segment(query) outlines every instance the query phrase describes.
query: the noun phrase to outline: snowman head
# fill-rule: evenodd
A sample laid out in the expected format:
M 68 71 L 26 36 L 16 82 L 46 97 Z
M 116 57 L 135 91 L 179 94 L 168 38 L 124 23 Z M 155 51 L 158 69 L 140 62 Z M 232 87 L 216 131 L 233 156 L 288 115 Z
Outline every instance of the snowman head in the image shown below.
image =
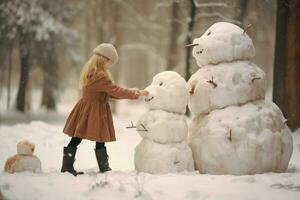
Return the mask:
M 17 145 L 17 150 L 18 154 L 23 155 L 33 155 L 35 149 L 35 145 L 27 140 L 24 140 L 20 141 Z
M 243 29 L 233 24 L 225 22 L 219 22 L 214 24 L 210 27 L 207 30 L 200 38 L 196 38 L 193 42 L 194 45 L 196 45 L 193 49 L 193 55 L 196 60 L 198 66 L 201 67 L 210 64 L 217 64 L 223 62 L 230 62 L 236 60 L 248 60 L 254 56 L 255 52 L 252 40 L 246 33 Z
M 150 86 L 145 89 L 149 92 L 149 96 L 145 99 L 149 106 L 151 110 L 164 110 L 169 112 L 173 112 L 183 114 L 186 110 L 186 106 L 188 102 L 188 96 L 189 96 L 187 83 L 179 74 L 173 71 L 164 71 L 154 76 L 153 80 Z

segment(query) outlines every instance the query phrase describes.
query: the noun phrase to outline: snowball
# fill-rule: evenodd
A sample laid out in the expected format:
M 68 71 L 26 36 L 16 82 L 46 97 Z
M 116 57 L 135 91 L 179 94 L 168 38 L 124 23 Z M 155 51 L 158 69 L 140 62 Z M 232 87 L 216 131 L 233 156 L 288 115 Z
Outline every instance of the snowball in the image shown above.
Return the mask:
M 36 156 L 32 155 L 16 155 L 7 160 L 5 167 L 5 171 L 11 173 L 28 171 L 33 172 L 41 172 L 41 161 Z
M 17 145 L 17 150 L 18 154 L 25 155 L 32 155 L 34 153 L 35 145 L 32 143 L 26 140 L 24 140 L 20 141 Z
M 189 171 L 194 170 L 194 166 L 191 149 L 185 141 L 180 143 L 160 144 L 147 139 L 143 139 L 141 143 L 136 147 L 135 152 L 135 168 L 137 171 L 150 173 L 155 174 L 160 174 L 176 172 Z
M 237 175 L 252 174 L 268 172 L 284 172 L 287 168 L 292 152 L 293 145 L 292 141 L 292 137 L 289 129 L 285 123 L 286 119 L 283 116 L 279 108 L 273 103 L 260 100 L 240 106 L 230 106 L 220 110 L 216 110 L 207 115 L 200 115 L 192 120 L 190 127 L 190 136 L 189 141 L 191 146 L 196 167 L 201 173 L 218 174 L 230 174 Z
M 186 139 L 188 131 L 187 123 L 184 115 L 173 113 L 168 112 L 161 110 L 153 110 L 144 114 L 140 119 L 137 124 L 137 129 L 140 135 L 145 138 L 152 140 L 159 143 L 180 142 Z
M 185 113 L 189 95 L 187 83 L 185 81 L 180 75 L 175 72 L 170 71 L 166 71 L 158 74 L 154 77 L 151 85 L 146 88 L 150 95 L 144 100 L 149 103 L 150 110 L 141 117 L 137 124 L 137 130 L 143 139 L 139 145 L 135 148 L 135 167 L 137 171 L 152 173 L 168 173 L 194 169 L 191 149 L 186 142 L 188 130 L 185 115 L 182 115 Z
M 236 60 L 248 60 L 254 56 L 255 52 L 252 40 L 241 28 L 233 24 L 225 22 L 220 22 L 212 25 L 201 37 L 194 40 L 193 43 L 198 45 L 193 48 L 193 55 L 195 58 L 199 67 L 204 66 L 208 64 L 217 64 L 221 62 L 228 62 Z
M 9 158 L 6 162 L 4 168 L 5 171 L 10 173 L 27 171 L 36 172 L 41 172 L 41 162 L 38 157 L 34 156 L 33 154 L 35 149 L 35 145 L 32 143 L 26 140 L 21 140 L 17 145 L 17 152 L 19 153 Z
M 149 96 L 145 100 L 148 104 L 151 109 L 163 110 L 171 112 L 181 113 L 185 113 L 186 109 L 186 106 L 188 102 L 188 87 L 186 82 L 178 73 L 171 71 L 164 71 L 154 76 L 152 84 L 145 89 L 145 90 L 149 91 Z
M 230 105 L 239 105 L 253 100 L 264 99 L 266 86 L 265 73 L 254 64 L 248 61 L 236 61 L 229 63 L 221 63 L 217 65 L 208 65 L 204 68 L 200 68 L 196 73 L 192 75 L 188 83 L 191 92 L 189 102 L 189 107 L 192 113 L 196 115 L 206 113 L 208 113 L 213 110 L 223 108 Z

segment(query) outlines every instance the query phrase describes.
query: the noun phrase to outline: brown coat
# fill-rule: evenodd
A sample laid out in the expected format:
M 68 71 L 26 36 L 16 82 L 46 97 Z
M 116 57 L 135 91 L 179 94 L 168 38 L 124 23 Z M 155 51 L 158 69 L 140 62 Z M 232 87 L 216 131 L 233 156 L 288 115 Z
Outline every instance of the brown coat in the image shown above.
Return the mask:
M 112 83 L 104 74 L 101 74 L 96 76 L 89 78 L 88 84 L 83 87 L 82 92 L 82 97 L 75 106 L 67 119 L 63 132 L 68 135 L 72 137 L 78 137 L 84 139 L 88 139 L 93 141 L 102 142 L 108 142 L 116 140 L 114 128 L 113 124 L 112 113 L 108 101 L 110 97 L 118 99 L 137 99 L 138 95 L 133 91 L 128 89 L 122 88 Z

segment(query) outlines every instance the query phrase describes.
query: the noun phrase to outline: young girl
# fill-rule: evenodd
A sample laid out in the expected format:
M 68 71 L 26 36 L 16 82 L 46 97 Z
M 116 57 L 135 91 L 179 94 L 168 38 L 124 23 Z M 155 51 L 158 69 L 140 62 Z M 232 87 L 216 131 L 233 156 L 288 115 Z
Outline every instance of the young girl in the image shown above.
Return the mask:
M 110 171 L 105 143 L 106 142 L 116 141 L 111 110 L 108 102 L 109 98 L 124 99 L 137 99 L 141 96 L 147 96 L 148 92 L 143 90 L 122 88 L 114 84 L 108 69 L 109 67 L 117 62 L 118 58 L 117 52 L 114 46 L 110 44 L 104 43 L 98 46 L 93 50 L 93 54 L 82 70 L 80 78 L 80 83 L 82 91 L 82 97 L 75 106 L 67 119 L 63 132 L 72 137 L 67 147 L 64 147 L 63 161 L 62 165 L 61 172 L 68 172 L 74 175 L 83 174 L 83 172 L 78 172 L 74 169 L 73 165 L 75 158 L 77 147 L 83 139 L 88 139 L 96 142 L 95 152 L 100 172 Z

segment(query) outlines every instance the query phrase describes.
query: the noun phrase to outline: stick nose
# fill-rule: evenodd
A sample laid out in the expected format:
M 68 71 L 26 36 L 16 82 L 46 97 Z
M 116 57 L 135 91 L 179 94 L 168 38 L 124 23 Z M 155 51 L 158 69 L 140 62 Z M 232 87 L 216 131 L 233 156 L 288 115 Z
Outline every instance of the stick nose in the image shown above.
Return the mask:
M 188 48 L 189 47 L 198 46 L 200 44 L 195 43 L 197 44 L 188 44 L 184 46 Z

